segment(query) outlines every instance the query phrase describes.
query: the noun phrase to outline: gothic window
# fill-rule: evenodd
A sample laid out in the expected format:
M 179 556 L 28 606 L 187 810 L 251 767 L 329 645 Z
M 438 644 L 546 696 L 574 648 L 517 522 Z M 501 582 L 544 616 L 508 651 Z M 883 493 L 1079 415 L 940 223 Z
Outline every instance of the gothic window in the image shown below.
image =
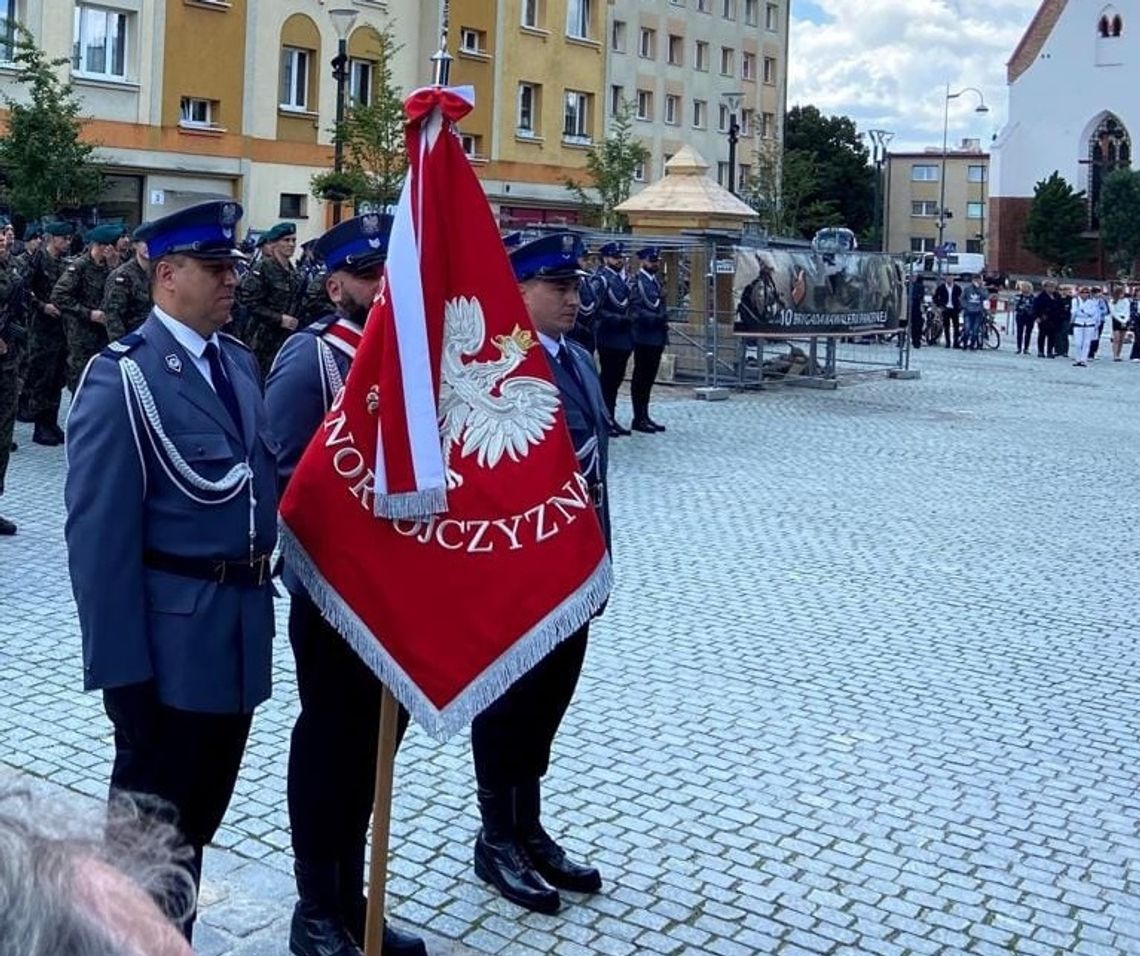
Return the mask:
M 1104 178 L 1116 169 L 1131 167 L 1131 152 L 1130 139 L 1126 130 L 1115 116 L 1107 113 L 1095 129 L 1088 145 L 1089 185 L 1090 226 L 1094 230 L 1099 228 L 1098 207 Z
M 1096 66 L 1115 66 L 1122 64 L 1122 56 L 1121 45 L 1115 42 L 1123 34 L 1123 18 L 1117 9 L 1110 4 L 1102 9 L 1097 22 L 1096 53 Z

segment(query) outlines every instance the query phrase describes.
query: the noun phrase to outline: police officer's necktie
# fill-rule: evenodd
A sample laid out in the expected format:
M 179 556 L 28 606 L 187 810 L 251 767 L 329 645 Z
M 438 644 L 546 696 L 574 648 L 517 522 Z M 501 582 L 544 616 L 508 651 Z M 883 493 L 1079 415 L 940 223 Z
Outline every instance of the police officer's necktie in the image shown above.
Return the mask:
M 583 389 L 582 383 L 572 355 L 568 347 L 564 342 L 560 342 L 558 350 L 558 360 L 560 364 L 569 375 L 579 389 Z
M 229 413 L 237 429 L 239 435 L 243 434 L 240 408 L 235 391 L 224 369 L 219 350 L 215 342 L 211 341 L 206 344 L 205 353 L 208 363 L 215 392 Z

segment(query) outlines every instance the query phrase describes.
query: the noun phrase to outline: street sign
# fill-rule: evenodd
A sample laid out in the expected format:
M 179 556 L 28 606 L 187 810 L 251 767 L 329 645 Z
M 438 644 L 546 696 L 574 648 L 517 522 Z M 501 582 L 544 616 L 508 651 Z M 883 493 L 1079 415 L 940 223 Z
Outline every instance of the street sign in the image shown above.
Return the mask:
M 736 264 L 734 259 L 718 259 L 715 264 L 715 270 L 716 274 L 734 274 L 735 270 Z

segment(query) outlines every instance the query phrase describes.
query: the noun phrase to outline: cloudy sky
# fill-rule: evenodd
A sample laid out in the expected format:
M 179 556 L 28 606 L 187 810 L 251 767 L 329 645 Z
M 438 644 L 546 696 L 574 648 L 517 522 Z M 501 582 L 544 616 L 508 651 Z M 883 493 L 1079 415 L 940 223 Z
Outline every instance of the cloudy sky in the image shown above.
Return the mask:
M 949 139 L 951 145 L 968 136 L 988 142 L 1006 120 L 1005 65 L 1039 4 L 1039 0 L 792 0 L 789 106 L 814 104 L 827 114 L 845 114 L 855 119 L 860 131 L 878 127 L 895 132 L 891 150 L 941 146 L 946 83 L 953 92 L 971 85 L 980 89 L 991 112 L 982 115 L 975 113 L 976 99 L 970 93 L 950 102 Z

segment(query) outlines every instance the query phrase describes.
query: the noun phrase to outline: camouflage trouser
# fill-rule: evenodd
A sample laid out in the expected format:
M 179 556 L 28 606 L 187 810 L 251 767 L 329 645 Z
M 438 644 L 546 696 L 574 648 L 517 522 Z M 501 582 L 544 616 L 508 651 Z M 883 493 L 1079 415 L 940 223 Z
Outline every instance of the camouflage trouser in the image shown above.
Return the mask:
M 10 352 L 0 358 L 0 495 L 3 494 L 13 435 L 19 390 L 17 373 L 18 357 Z
M 75 392 L 82 374 L 91 358 L 96 355 L 107 345 L 109 340 L 105 327 L 96 323 L 68 318 L 65 323 L 67 347 L 67 360 L 66 383 L 69 390 Z
M 29 351 L 26 377 L 23 384 L 21 399 L 27 414 L 34 418 L 41 416 L 48 417 L 55 423 L 58 419 L 62 390 L 66 380 L 66 367 L 67 345 L 61 318 L 38 314 L 31 319 L 28 347 Z
M 260 367 L 263 382 L 267 379 L 274 360 L 277 354 L 290 332 L 279 326 L 275 327 L 263 324 L 257 326 L 254 330 L 251 337 L 250 346 L 256 357 Z

